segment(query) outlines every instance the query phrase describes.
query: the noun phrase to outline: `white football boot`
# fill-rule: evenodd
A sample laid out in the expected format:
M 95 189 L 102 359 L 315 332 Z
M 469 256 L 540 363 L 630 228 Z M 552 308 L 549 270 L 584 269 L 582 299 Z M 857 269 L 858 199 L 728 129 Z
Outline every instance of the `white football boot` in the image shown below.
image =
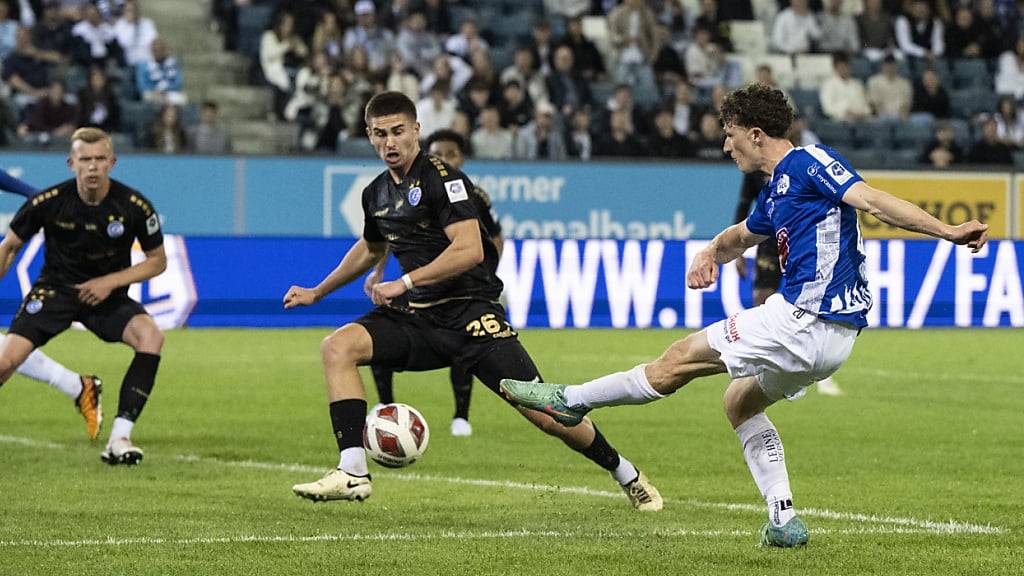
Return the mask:
M 132 444 L 129 438 L 125 437 L 111 439 L 101 455 L 101 460 L 111 465 L 134 465 L 139 463 L 143 458 L 143 451 Z
M 315 501 L 340 500 L 352 500 L 361 501 L 369 498 L 372 492 L 371 476 L 353 476 L 337 468 L 329 471 L 320 479 L 314 482 L 294 485 L 292 489 L 295 495 Z

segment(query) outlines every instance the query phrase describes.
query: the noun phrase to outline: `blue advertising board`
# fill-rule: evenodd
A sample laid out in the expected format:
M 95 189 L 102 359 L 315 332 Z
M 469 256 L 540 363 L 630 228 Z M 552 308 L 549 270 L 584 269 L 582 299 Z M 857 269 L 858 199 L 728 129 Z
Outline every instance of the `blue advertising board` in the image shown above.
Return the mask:
M 488 192 L 508 238 L 587 238 L 676 240 L 711 237 L 730 223 L 741 176 L 732 164 L 469 162 L 464 168 L 473 181 Z M 153 155 L 122 155 L 111 175 L 144 193 L 158 208 L 166 231 L 182 235 L 343 237 L 357 237 L 362 231 L 361 190 L 384 169 L 380 162 L 372 159 L 350 161 L 328 158 L 218 158 Z M 64 154 L 0 154 L 0 167 L 36 186 L 46 186 L 71 177 Z M 0 230 L 23 202 L 15 196 L 0 195 Z
M 749 280 L 740 278 L 733 265 L 722 266 L 720 280 L 709 289 L 697 291 L 685 287 L 686 271 L 695 254 L 707 244 L 703 241 L 528 240 L 507 242 L 498 272 L 505 284 L 504 296 L 510 321 L 516 327 L 677 327 L 700 328 L 753 304 Z M 169 271 L 132 290 L 164 326 L 337 326 L 350 321 L 372 308 L 359 280 L 339 290 L 315 306 L 285 311 L 280 300 L 290 285 L 314 286 L 335 267 L 354 241 L 350 239 L 181 237 L 168 235 Z M 993 241 L 979 253 L 932 240 L 865 240 L 866 268 L 874 303 L 868 318 L 872 326 L 921 328 L 931 326 L 1024 326 L 1024 300 L 1021 263 L 1024 259 L 1024 241 Z M 0 285 L 0 322 L 9 323 L 42 263 L 39 236 L 30 241 Z M 401 274 L 392 260 L 384 277 L 393 279 Z

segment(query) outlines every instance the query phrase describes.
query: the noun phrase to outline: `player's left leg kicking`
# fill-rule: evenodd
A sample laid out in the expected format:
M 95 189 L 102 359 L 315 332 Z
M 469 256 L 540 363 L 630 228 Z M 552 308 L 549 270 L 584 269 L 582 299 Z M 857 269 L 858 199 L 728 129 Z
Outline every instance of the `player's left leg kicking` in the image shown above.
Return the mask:
M 744 311 L 675 343 L 656 361 L 576 386 L 568 386 L 509 380 L 501 381 L 502 392 L 517 404 L 546 412 L 567 426 L 579 422 L 591 409 L 604 406 L 647 403 L 663 398 L 696 378 L 728 371 L 733 378 L 724 398 L 725 412 L 740 441 L 748 467 L 768 506 L 769 522 L 762 528 L 762 543 L 773 546 L 788 547 L 805 545 L 809 535 L 802 522 L 795 514 L 781 440 L 775 427 L 763 411 L 782 398 L 797 399 L 812 381 L 829 375 L 837 369 L 850 353 L 856 334 L 855 329 L 822 321 L 789 305 L 778 295 L 766 305 Z

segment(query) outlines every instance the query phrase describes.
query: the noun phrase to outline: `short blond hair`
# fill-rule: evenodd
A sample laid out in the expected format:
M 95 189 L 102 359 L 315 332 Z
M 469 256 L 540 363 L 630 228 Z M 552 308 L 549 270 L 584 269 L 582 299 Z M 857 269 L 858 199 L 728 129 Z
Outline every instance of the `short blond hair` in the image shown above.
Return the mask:
M 113 143 L 112 138 L 109 133 L 99 128 L 91 127 L 83 127 L 75 130 L 71 137 L 71 147 L 77 141 L 81 141 L 90 144 L 106 140 L 109 144 L 112 152 L 113 150 Z

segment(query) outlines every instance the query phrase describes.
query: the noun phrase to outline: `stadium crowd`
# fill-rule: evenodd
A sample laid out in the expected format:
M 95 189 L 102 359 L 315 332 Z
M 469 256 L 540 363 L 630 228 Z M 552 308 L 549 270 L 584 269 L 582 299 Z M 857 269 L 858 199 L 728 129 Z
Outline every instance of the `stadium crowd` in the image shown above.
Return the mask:
M 416 102 L 424 135 L 448 127 L 466 136 L 476 159 L 688 158 L 724 162 L 717 108 L 725 91 L 755 80 L 781 87 L 799 111 L 804 144 L 822 140 L 861 166 L 893 167 L 1024 164 L 1024 118 L 1019 109 L 1024 97 L 1024 9 L 1010 0 L 211 0 L 213 25 L 224 35 L 224 49 L 252 56 L 253 82 L 273 89 L 275 116 L 300 128 L 296 151 L 345 152 L 365 136 L 362 109 L 370 96 L 383 89 L 400 90 Z M 134 0 L 0 0 L 0 57 L 3 73 L 0 144 L 46 145 L 80 125 L 100 126 L 139 148 L 171 152 L 221 153 L 231 149 L 230 138 L 218 121 L 216 102 L 189 103 L 182 88 L 183 70 L 170 50 L 175 39 L 164 39 Z M 141 105 L 162 107 L 152 123 L 122 122 L 121 111 Z

